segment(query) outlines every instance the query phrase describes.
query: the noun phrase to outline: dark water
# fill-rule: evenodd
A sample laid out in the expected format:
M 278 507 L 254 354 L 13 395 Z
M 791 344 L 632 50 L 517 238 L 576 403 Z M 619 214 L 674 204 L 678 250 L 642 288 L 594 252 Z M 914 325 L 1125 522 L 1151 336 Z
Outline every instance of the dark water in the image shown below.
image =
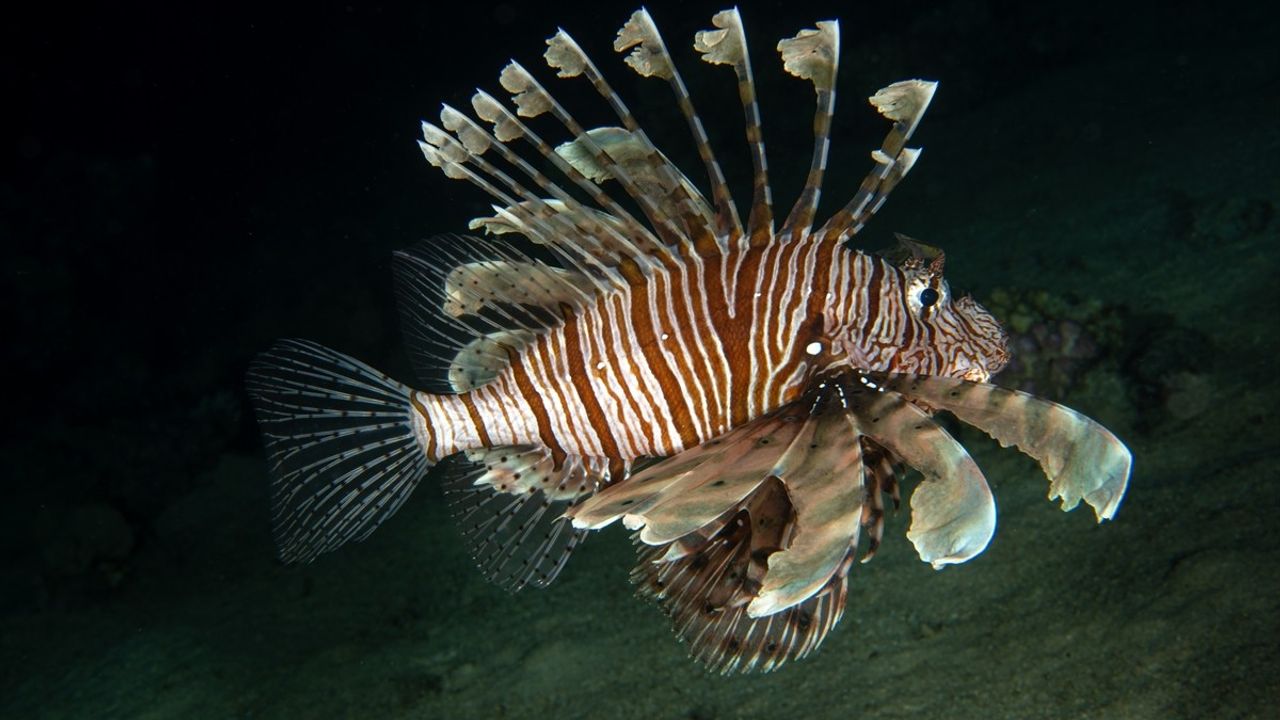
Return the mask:
M 374 538 L 298 569 L 275 563 L 268 530 L 265 469 L 241 384 L 247 361 L 279 336 L 312 337 L 408 379 L 387 267 L 391 251 L 488 212 L 485 197 L 429 169 L 414 146 L 418 118 L 434 116 L 441 99 L 460 106 L 513 55 L 532 68 L 557 23 L 576 35 L 663 143 L 684 141 L 664 87 L 631 79 L 607 47 L 632 6 L 578 8 L 471 4 L 451 9 L 328 4 L 297 14 L 246 6 L 62 9 L 5 25 L 6 142 L 0 195 L 7 378 L 0 533 L 6 550 L 0 605 L 0 716 L 64 718 L 538 717 L 751 718 L 757 717 L 1274 718 L 1280 697 L 1280 560 L 1276 261 L 1280 231 L 1280 16 L 1244 3 L 1048 4 L 956 2 L 743 6 L 756 64 L 778 205 L 786 206 L 807 165 L 812 91 L 778 71 L 772 44 L 821 18 L 843 20 L 843 71 L 828 195 L 841 203 L 861 177 L 884 128 L 861 99 L 888 82 L 918 75 L 943 82 L 917 139 L 927 152 L 859 241 L 878 249 L 898 230 L 946 249 L 950 281 L 1001 308 L 1023 338 L 1020 381 L 1096 416 L 1127 440 L 1137 461 L 1129 494 L 1116 520 L 1097 527 L 1087 509 L 1064 515 L 1044 500 L 1045 482 L 1031 462 L 964 434 L 1000 504 L 997 538 L 977 560 L 935 574 L 904 540 L 906 512 L 892 518 L 879 556 L 853 573 L 848 614 L 817 655 L 769 676 L 716 678 L 690 663 L 658 611 L 633 598 L 626 577 L 633 554 L 621 529 L 591 539 L 552 588 L 507 596 L 476 575 L 433 487 L 424 487 Z M 651 6 L 702 110 L 732 177 L 741 183 L 740 120 L 728 71 L 698 64 L 687 43 L 718 5 Z M 589 123 L 608 120 L 582 83 L 552 87 Z

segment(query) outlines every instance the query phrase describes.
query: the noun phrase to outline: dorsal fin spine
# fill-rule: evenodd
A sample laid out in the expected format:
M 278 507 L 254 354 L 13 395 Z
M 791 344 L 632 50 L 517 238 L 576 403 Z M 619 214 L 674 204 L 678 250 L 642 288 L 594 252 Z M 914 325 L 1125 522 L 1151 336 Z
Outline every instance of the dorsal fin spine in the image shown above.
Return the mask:
M 482 167 L 491 165 L 472 154 L 457 140 L 425 120 L 422 124 L 427 141 L 418 141 L 419 146 L 429 163 L 441 169 L 451 179 L 466 179 L 504 204 L 512 214 L 534 220 L 530 225 L 546 244 L 565 248 L 567 243 L 558 242 L 555 234 L 545 232 L 551 229 L 533 214 L 522 209 L 518 201 L 469 168 L 463 163 L 483 163 Z M 613 278 L 617 277 L 614 271 L 600 263 L 598 259 L 588 253 L 570 252 L 565 256 L 575 269 L 581 270 L 599 292 L 609 292 L 615 289 L 615 285 L 603 283 L 598 274 Z M 549 215 L 545 220 L 567 224 L 566 220 L 557 217 L 556 213 L 546 210 Z M 545 203 L 525 191 L 526 198 L 545 207 Z
M 533 220 L 531 226 L 541 229 L 545 244 L 563 247 L 572 247 L 572 243 L 566 243 L 557 238 L 553 224 L 558 225 L 571 236 L 579 235 L 575 226 L 566 218 L 547 207 L 544 201 L 522 185 L 466 147 L 463 143 L 436 126 L 423 121 L 424 134 L 428 139 L 423 148 L 432 164 L 437 164 L 426 149 L 433 146 L 437 149 L 437 160 L 443 159 L 491 195 L 505 203 L 513 214 Z M 593 254 L 585 252 L 575 252 L 568 255 L 570 262 L 586 276 L 600 292 L 609 292 L 614 289 L 613 285 L 604 283 L 598 276 L 611 274 L 610 269 L 602 264 Z M 462 163 L 470 163 L 509 187 L 523 199 L 542 210 L 541 217 L 523 209 L 518 201 L 469 169 Z M 598 243 L 597 239 L 588 237 L 589 242 Z
M 500 327 L 504 329 L 534 329 L 527 322 L 510 313 L 503 303 L 500 302 L 496 303 L 485 303 L 485 310 L 494 313 L 506 322 L 500 325 L 496 322 L 492 323 L 496 327 Z M 542 285 L 544 290 L 551 291 L 549 287 Z
M 820 198 L 822 182 L 829 150 L 830 131 L 836 94 L 835 89 L 839 57 L 839 27 L 836 21 L 817 22 L 817 30 L 803 30 L 793 38 L 779 42 L 778 48 L 783 58 L 785 69 L 792 74 L 812 81 L 817 95 L 814 123 L 814 150 L 805 186 L 783 225 L 780 236 L 799 239 L 810 231 Z
M 612 288 L 601 284 L 595 278 L 596 273 L 612 276 L 611 269 L 599 262 L 595 253 L 574 251 L 583 245 L 592 246 L 599 251 L 604 250 L 600 236 L 608 234 L 621 237 L 620 233 L 596 221 L 571 197 L 530 166 L 502 143 L 461 112 L 446 104 L 442 106 L 441 118 L 446 127 L 460 134 L 459 140 L 471 155 L 472 161 L 487 172 L 503 181 L 540 213 L 533 215 L 539 226 L 554 223 L 560 226 L 558 233 L 555 228 L 546 228 L 542 235 L 546 244 L 565 250 L 593 268 L 596 272 L 584 272 L 600 291 L 607 292 Z M 503 158 L 518 168 L 545 190 L 572 209 L 582 211 L 569 216 L 548 206 L 545 200 L 535 194 L 472 151 L 461 139 L 463 132 L 470 137 L 483 139 L 482 149 L 494 148 Z M 509 207 L 510 212 L 519 216 L 524 207 L 518 204 Z M 575 241 L 565 243 L 559 236 L 560 231 Z M 586 232 L 578 227 L 578 221 L 590 225 Z
M 450 295 L 449 276 L 460 267 L 464 268 L 478 259 L 528 265 L 536 262 L 514 248 L 478 237 L 464 236 L 439 236 L 421 246 L 395 252 L 396 289 L 404 319 L 403 330 L 421 380 L 435 391 L 448 392 L 450 388 L 442 383 L 437 371 L 456 365 L 459 339 L 480 338 L 499 333 L 526 331 L 537 334 L 559 325 L 558 316 L 545 314 L 515 315 L 509 310 L 519 303 L 537 307 L 537 302 L 521 303 L 514 295 L 511 307 L 502 305 L 508 300 L 483 292 L 467 295 L 468 288 Z M 557 273 L 571 272 L 548 267 L 548 273 L 524 273 L 522 281 L 543 287 L 543 292 L 533 291 L 537 298 L 562 298 L 565 294 L 553 286 Z M 461 305 L 464 311 L 454 314 L 447 309 L 450 302 Z M 592 302 L 595 296 L 585 296 Z
M 862 182 L 858 190 L 848 204 L 829 219 L 817 233 L 829 240 L 842 241 L 858 231 L 872 214 L 881 206 L 886 195 L 911 168 L 921 150 L 905 147 L 928 107 L 937 86 L 935 81 L 909 80 L 894 83 L 880 90 L 868 100 L 879 112 L 894 123 L 879 149 L 871 154 L 876 164 Z
M 580 223 L 586 225 L 586 232 L 576 233 L 578 240 L 594 246 L 597 250 L 603 252 L 603 246 L 599 238 L 605 236 L 610 236 L 620 243 L 632 244 L 623 234 L 601 222 L 597 221 L 585 207 L 526 161 L 515 153 L 497 138 L 490 134 L 464 114 L 446 105 L 455 117 L 455 122 L 465 125 L 469 131 L 479 134 L 487 139 L 489 143 L 505 160 L 518 168 L 541 188 L 565 204 L 577 219 L 574 223 L 574 231 L 579 230 L 576 226 Z M 561 215 L 553 209 L 547 208 L 545 202 L 540 197 L 532 201 L 552 215 Z M 487 100 L 497 101 L 482 93 L 483 97 L 479 102 L 483 103 Z
M 541 102 L 532 110 L 549 111 L 574 137 L 599 165 L 606 168 L 639 206 L 658 234 L 665 242 L 675 244 L 684 236 L 672 222 L 658 213 L 653 203 L 637 186 L 628 173 L 608 156 L 563 106 L 559 104 L 531 74 L 517 62 L 513 60 L 503 72 L 504 86 L 518 98 L 531 94 Z M 667 264 L 675 261 L 670 251 L 663 243 L 656 243 L 652 251 Z
M 590 81 L 597 92 L 611 107 L 624 126 L 643 147 L 648 164 L 653 172 L 668 182 L 687 232 L 679 234 L 679 242 L 691 242 L 704 246 L 714 242 L 714 230 L 705 223 L 703 217 L 710 216 L 709 207 L 705 214 L 699 211 L 699 205 L 705 208 L 704 199 L 689 194 L 678 175 L 649 139 L 621 98 L 611 87 L 591 59 L 568 33 L 561 29 L 547 41 L 548 49 L 545 56 L 549 65 L 558 70 L 559 77 L 570 77 L 582 74 Z M 655 205 L 654 212 L 662 215 Z
M 700 118 L 695 109 L 686 86 L 667 49 L 659 31 L 646 8 L 638 9 L 619 32 L 613 48 L 618 52 L 632 51 L 626 62 L 642 76 L 658 76 L 667 80 L 677 98 L 677 102 L 693 137 L 700 157 L 706 168 L 716 209 L 717 237 L 722 252 L 727 250 L 727 244 L 742 236 L 742 229 L 737 210 Z
M 695 36 L 694 48 L 702 55 L 702 60 L 712 64 L 731 64 L 737 76 L 739 96 L 744 111 L 747 141 L 750 147 L 753 167 L 753 198 L 748 220 L 746 241 L 752 247 L 769 243 L 773 236 L 772 199 L 768 181 L 767 162 L 762 135 L 761 119 L 744 31 L 738 9 L 734 8 L 716 14 L 711 21 L 717 29 L 698 32 Z
M 537 149 L 539 153 L 592 198 L 598 204 L 619 220 L 645 244 L 645 249 L 661 245 L 656 238 L 628 212 L 608 195 L 605 191 L 585 177 L 555 152 L 548 143 L 487 93 L 478 90 L 473 99 L 473 105 L 483 119 L 496 124 L 502 122 L 518 129 L 520 137 Z M 643 249 L 636 245 L 635 240 L 615 231 L 609 231 L 627 250 L 646 274 L 652 268 Z M 478 111 L 480 107 L 497 114 L 491 117 Z

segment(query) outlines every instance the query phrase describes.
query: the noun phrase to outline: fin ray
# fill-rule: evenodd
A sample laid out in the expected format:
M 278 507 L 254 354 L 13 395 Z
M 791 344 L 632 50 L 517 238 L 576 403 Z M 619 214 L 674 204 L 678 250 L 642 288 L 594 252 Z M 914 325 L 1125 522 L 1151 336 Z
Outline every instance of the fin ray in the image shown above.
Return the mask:
M 738 8 L 733 8 L 715 14 L 712 19 L 714 29 L 701 31 L 695 34 L 694 48 L 706 63 L 732 65 L 738 80 L 739 97 L 744 111 L 747 140 L 751 150 L 753 173 L 753 192 L 747 227 L 747 241 L 752 246 L 764 245 L 773 239 L 772 195 L 768 180 L 768 167 L 762 135 L 762 123 L 744 30 Z
M 522 446 L 479 449 L 466 452 L 466 465 L 459 460 L 443 484 L 456 520 L 468 542 L 473 559 L 489 580 L 513 592 L 529 585 L 545 587 L 552 583 L 588 531 L 575 528 L 562 515 L 562 508 L 591 493 L 603 482 L 604 470 L 600 462 L 572 455 L 557 469 L 547 448 Z
M 718 241 L 725 243 L 731 238 L 739 238 L 742 234 L 741 223 L 722 171 L 715 157 L 701 120 L 695 109 L 686 86 L 668 51 L 656 25 L 646 9 L 642 8 L 634 13 L 617 35 L 613 48 L 618 52 L 628 52 L 625 62 L 643 77 L 656 76 L 667 80 L 676 96 L 678 105 L 692 134 L 700 157 L 707 171 L 716 208 L 716 222 Z M 721 252 L 728 250 L 726 244 L 721 246 Z
M 815 416 L 815 422 L 808 423 L 792 446 L 800 449 L 800 457 L 777 473 L 785 487 L 796 514 L 795 531 L 788 545 L 768 558 L 768 570 L 758 594 L 748 607 L 748 614 L 754 618 L 769 615 L 804 601 L 828 583 L 839 566 L 857 544 L 864 500 L 864 488 L 860 429 L 850 416 L 828 411 Z
M 830 132 L 835 100 L 835 86 L 839 57 L 839 25 L 835 20 L 816 23 L 816 29 L 803 30 L 794 37 L 779 42 L 778 47 L 787 72 L 813 83 L 817 96 L 814 120 L 814 148 L 810 168 L 802 191 L 780 231 L 781 236 L 799 239 L 810 231 L 820 198 L 830 143 Z
M 247 381 L 270 462 L 273 533 L 281 559 L 287 562 L 307 562 L 352 540 L 363 540 L 371 531 L 397 511 L 431 465 L 415 437 L 409 394 L 413 391 L 356 360 L 305 340 L 283 340 L 258 357 L 250 367 Z

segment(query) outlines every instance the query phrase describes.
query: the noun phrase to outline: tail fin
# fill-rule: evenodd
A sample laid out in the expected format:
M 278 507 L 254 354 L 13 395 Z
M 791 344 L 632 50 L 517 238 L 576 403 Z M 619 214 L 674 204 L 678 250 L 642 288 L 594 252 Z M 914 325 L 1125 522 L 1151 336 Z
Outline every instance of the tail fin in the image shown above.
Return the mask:
M 307 562 L 353 539 L 362 540 L 398 509 L 431 466 L 415 435 L 411 402 L 412 390 L 361 362 L 306 340 L 281 340 L 250 365 L 247 381 L 270 462 L 273 533 L 281 559 L 287 562 Z

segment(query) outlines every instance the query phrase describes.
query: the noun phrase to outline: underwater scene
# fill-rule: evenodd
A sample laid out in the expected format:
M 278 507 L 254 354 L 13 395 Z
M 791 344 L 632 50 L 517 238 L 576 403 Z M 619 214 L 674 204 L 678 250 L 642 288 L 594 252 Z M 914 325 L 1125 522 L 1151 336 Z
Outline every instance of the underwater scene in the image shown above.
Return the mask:
M 1259 3 L 1034 3 L 945 0 L 929 3 L 420 3 L 178 6 L 159 4 L 39 9 L 4 28 L 10 117 L 0 191 L 9 419 L 0 447 L 9 498 L 0 507 L 0 718 L 677 718 L 1274 718 L 1280 716 L 1280 372 L 1280 51 L 1280 12 Z

